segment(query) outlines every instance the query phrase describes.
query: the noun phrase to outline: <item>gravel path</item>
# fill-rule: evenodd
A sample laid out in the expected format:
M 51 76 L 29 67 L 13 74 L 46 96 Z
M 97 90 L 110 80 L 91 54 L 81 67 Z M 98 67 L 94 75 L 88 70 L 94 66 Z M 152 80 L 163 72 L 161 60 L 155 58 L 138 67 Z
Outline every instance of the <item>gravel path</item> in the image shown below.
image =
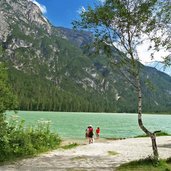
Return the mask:
M 128 139 L 111 141 L 99 142 L 97 141 L 93 144 L 82 145 L 77 147 L 73 149 L 67 150 L 60 149 L 44 154 L 43 154 L 38 157 L 33 158 L 29 159 L 25 159 L 12 165 L 0 166 L 0 171 L 103 171 L 114 171 L 116 167 L 123 163 L 138 159 L 147 157 L 152 154 L 152 151 L 150 138 L 130 138 Z M 157 137 L 157 145 L 158 143 L 160 157 L 164 159 L 165 158 L 171 157 L 171 137 L 167 136 L 163 137 Z M 115 152 L 118 154 L 114 155 L 109 154 L 109 151 Z

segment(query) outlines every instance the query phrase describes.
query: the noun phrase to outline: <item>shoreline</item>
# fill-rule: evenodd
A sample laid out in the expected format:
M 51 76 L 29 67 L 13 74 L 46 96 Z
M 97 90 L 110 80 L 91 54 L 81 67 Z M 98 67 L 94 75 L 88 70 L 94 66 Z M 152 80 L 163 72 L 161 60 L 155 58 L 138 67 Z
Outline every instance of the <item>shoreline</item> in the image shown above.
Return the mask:
M 62 145 L 68 145 L 73 143 L 77 143 L 79 145 L 88 145 L 89 143 L 88 139 L 84 138 L 75 138 L 77 139 L 71 138 L 66 138 L 62 139 Z M 119 139 L 115 139 L 111 138 L 113 139 L 103 138 L 98 138 L 100 139 L 95 138 L 94 141 L 94 143 L 103 143 L 101 142 L 105 143 L 109 141 L 119 140 L 120 138 Z
M 106 114 L 104 113 L 109 114 L 131 114 L 135 115 L 137 114 L 138 116 L 138 113 L 130 113 L 124 112 L 120 113 L 116 112 L 112 113 L 114 112 L 75 112 L 69 111 L 71 112 L 57 111 L 32 111 L 22 110 L 24 111 L 20 110 L 15 110 L 15 111 L 13 110 L 9 110 L 11 111 L 6 111 L 8 115 L 8 113 L 14 113 L 15 115 L 15 112 L 32 112 L 30 113 L 34 112 L 37 113 L 37 112 L 52 113 L 68 113 L 83 114 Z M 160 113 L 150 112 L 146 112 L 142 113 L 143 116 L 145 114 L 150 115 L 171 115 L 171 113 L 164 112 Z

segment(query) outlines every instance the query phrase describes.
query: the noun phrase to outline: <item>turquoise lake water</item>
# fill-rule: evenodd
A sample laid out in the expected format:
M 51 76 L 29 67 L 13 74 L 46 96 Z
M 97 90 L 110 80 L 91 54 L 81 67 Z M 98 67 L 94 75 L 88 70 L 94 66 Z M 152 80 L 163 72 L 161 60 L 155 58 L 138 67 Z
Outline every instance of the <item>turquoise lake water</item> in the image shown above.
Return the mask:
M 31 125 L 35 125 L 38 120 L 47 120 L 51 121 L 51 130 L 58 133 L 63 139 L 71 139 L 75 138 L 80 139 L 84 138 L 85 134 L 85 130 L 88 125 L 92 124 L 95 130 L 97 126 L 101 128 L 101 137 L 107 138 L 130 137 L 143 134 L 143 133 L 138 126 L 137 121 L 137 114 L 132 114 L 110 113 L 79 113 L 71 112 L 67 113 L 63 112 L 36 112 L 24 111 L 20 111 L 16 114 L 20 117 L 18 118 L 24 119 L 26 120 L 26 124 Z M 144 124 L 148 129 L 152 131 L 157 130 L 161 130 L 171 134 L 171 115 L 158 115 L 144 114 L 143 117 Z M 12 113 L 13 112 L 9 112 L 8 111 L 7 116 L 8 118 Z

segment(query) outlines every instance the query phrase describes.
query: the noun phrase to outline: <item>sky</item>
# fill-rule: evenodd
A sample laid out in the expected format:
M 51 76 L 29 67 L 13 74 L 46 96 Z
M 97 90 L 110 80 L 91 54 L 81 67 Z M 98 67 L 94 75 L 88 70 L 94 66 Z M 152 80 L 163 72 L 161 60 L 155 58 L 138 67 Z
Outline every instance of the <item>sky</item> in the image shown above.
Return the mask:
M 44 14 L 49 20 L 53 25 L 57 26 L 61 26 L 69 28 L 72 28 L 72 26 L 71 22 L 74 20 L 78 19 L 79 15 L 79 12 L 82 7 L 86 8 L 89 5 L 94 5 L 92 4 L 96 1 L 94 0 L 35 0 L 37 1 L 33 0 L 31 1 L 38 2 Z
M 85 9 L 88 5 L 92 6 L 95 2 L 99 1 L 103 3 L 106 0 L 30 0 L 32 1 L 39 6 L 41 10 L 48 20 L 55 26 L 60 26 L 68 28 L 72 28 L 72 26 L 71 22 L 75 20 L 79 19 L 79 14 L 80 10 Z M 140 61 L 144 64 L 148 64 L 146 63 L 152 62 L 151 59 L 150 54 L 152 54 L 148 52 L 148 47 L 150 42 L 145 42 L 137 49 L 140 59 Z M 161 57 L 169 54 L 161 50 L 157 53 L 155 55 L 154 61 L 161 61 L 162 59 Z

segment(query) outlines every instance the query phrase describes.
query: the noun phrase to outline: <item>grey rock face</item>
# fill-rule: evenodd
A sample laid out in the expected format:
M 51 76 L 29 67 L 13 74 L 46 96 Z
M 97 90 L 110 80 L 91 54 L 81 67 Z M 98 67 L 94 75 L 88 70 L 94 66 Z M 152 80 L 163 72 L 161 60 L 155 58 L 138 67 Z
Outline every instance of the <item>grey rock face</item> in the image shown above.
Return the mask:
M 26 32 L 26 34 L 29 34 L 29 27 L 30 27 L 35 24 L 38 27 L 40 27 L 47 31 L 50 35 L 51 33 L 51 26 L 47 19 L 43 16 L 41 11 L 38 6 L 31 1 L 29 0 L 18 0 L 14 1 L 10 0 L 1 0 L 0 3 L 0 38 L 2 41 L 6 41 L 7 35 L 11 34 L 10 33 L 10 31 L 9 27 L 10 27 L 18 22 L 22 22 L 21 21 L 25 24 L 25 28 L 22 30 Z
M 8 23 L 5 21 L 5 17 L 4 16 L 3 11 L 0 11 L 0 41 L 1 41 L 5 42 L 7 38 L 7 36 L 9 33 L 10 32 Z

